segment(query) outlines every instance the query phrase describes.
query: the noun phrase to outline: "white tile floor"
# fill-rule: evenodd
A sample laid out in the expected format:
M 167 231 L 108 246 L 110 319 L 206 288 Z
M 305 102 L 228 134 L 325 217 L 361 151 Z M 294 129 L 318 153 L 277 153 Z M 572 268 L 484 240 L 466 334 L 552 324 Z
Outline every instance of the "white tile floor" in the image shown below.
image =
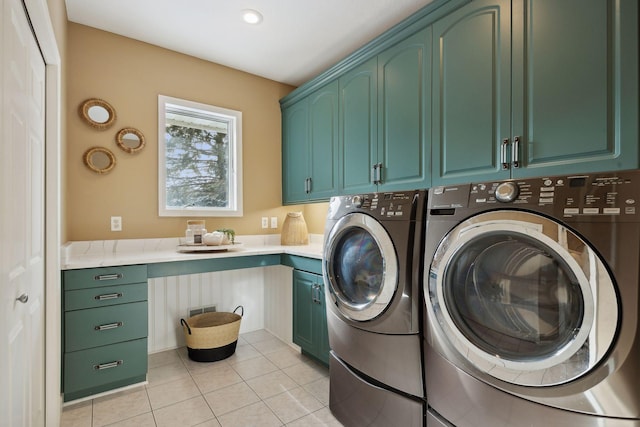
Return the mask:
M 241 335 L 234 355 L 224 360 L 211 363 L 198 363 L 188 359 L 186 347 L 149 355 L 148 385 L 64 407 L 61 427 L 96 427 L 100 426 L 171 427 L 198 426 L 202 427 L 279 426 L 342 426 L 329 411 L 329 380 L 327 368 L 302 355 L 266 331 L 262 330 Z

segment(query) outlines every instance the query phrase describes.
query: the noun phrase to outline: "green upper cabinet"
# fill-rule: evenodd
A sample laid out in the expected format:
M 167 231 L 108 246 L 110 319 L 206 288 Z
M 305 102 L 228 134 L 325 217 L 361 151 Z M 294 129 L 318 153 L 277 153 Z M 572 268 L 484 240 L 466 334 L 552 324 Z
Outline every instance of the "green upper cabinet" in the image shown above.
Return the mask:
M 376 56 L 342 76 L 339 80 L 340 121 L 339 154 L 340 186 L 343 194 L 349 194 L 373 191 L 376 187 L 373 182 L 372 171 L 373 165 L 377 163 L 378 154 L 377 145 L 377 77 L 378 69 Z
M 463 182 L 570 173 L 638 168 L 638 5 L 636 0 L 609 1 L 605 0 L 512 0 L 476 0 L 433 23 L 434 62 L 433 67 L 433 185 L 441 185 Z
M 514 82 L 512 136 L 523 136 L 517 155 L 523 166 L 512 170 L 513 177 L 522 177 L 579 172 L 617 170 L 638 168 L 638 0 L 537 0 L 514 2 L 514 56 L 512 72 Z
M 340 192 L 344 194 L 381 190 L 385 191 L 428 187 L 430 183 L 430 150 L 427 139 L 430 129 L 430 69 L 431 29 L 426 28 L 394 45 L 341 76 L 339 80 L 340 108 L 340 133 L 339 144 L 340 174 Z
M 325 86 L 283 111 L 283 199 L 285 203 L 293 203 L 327 199 L 337 192 L 338 175 L 337 165 L 338 111 L 338 86 L 337 81 Z
M 477 0 L 434 23 L 433 28 L 434 55 L 433 70 L 433 127 L 432 154 L 434 159 L 432 180 L 434 185 L 477 180 L 483 180 L 498 177 L 509 178 L 509 171 L 501 171 L 500 152 L 500 136 L 509 137 L 511 106 L 510 100 L 511 22 L 510 1 Z
M 300 201 L 308 199 L 308 192 L 307 192 L 309 173 L 309 161 L 310 153 L 308 131 L 309 127 L 308 108 L 308 102 L 306 99 L 295 104 L 283 111 L 283 174 L 282 178 L 283 194 L 284 201 L 291 202 Z
M 386 191 L 428 188 L 431 182 L 431 148 L 427 136 L 431 131 L 430 91 L 431 73 L 431 28 L 427 27 L 414 35 L 400 42 L 378 55 L 378 168 L 375 172 L 380 190 Z

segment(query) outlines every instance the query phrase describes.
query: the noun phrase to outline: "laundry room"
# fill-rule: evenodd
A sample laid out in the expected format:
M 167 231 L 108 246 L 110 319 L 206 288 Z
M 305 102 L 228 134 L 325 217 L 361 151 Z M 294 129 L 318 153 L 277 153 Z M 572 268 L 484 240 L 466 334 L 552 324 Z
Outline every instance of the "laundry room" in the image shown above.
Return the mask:
M 153 0 L 98 2 L 94 0 L 2 0 L 2 201 L 2 327 L 0 426 L 197 425 L 505 427 L 640 427 L 640 218 L 636 205 L 640 188 L 639 3 L 635 0 L 369 0 L 315 2 L 247 0 L 239 2 Z M 233 331 L 220 339 L 222 325 L 211 319 L 233 319 Z M 195 338 L 201 326 L 212 333 L 203 344 Z

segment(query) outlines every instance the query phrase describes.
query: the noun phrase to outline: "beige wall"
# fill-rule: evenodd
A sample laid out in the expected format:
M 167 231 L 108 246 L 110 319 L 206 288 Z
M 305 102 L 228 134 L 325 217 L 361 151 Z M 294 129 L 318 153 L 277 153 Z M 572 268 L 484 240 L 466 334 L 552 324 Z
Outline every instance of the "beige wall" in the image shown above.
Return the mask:
M 74 23 L 68 23 L 67 95 L 66 192 L 66 241 L 183 236 L 187 218 L 162 218 L 158 216 L 157 163 L 157 95 L 161 94 L 242 111 L 243 121 L 244 216 L 240 218 L 206 218 L 207 229 L 232 228 L 239 234 L 279 233 L 287 211 L 304 211 L 310 233 L 322 233 L 328 204 L 283 207 L 281 203 L 281 116 L 278 100 L 291 91 L 293 87 L 151 45 Z M 109 130 L 97 131 L 81 121 L 76 109 L 84 100 L 93 97 L 105 99 L 117 112 L 117 122 Z M 110 173 L 103 175 L 94 174 L 83 165 L 82 154 L 93 145 L 109 148 L 116 155 L 117 165 Z M 128 154 L 118 148 L 114 138 L 119 129 L 130 126 L 138 128 L 146 136 L 147 146 L 138 154 Z M 279 228 L 265 230 L 260 227 L 261 216 L 278 216 Z M 110 232 L 110 216 L 122 216 L 123 232 Z

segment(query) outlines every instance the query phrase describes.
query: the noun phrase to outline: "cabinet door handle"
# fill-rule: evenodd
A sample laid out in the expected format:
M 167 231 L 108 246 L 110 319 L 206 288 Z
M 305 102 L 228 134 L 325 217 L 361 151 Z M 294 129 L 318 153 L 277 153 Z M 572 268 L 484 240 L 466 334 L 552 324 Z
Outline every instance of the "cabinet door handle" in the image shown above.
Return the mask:
M 501 170 L 505 170 L 509 169 L 509 164 L 507 161 L 507 148 L 509 144 L 509 140 L 508 138 L 504 138 L 500 146 L 500 154 Z
M 377 166 L 377 180 L 376 184 L 381 184 L 382 182 L 382 173 L 383 167 L 382 163 L 378 163 Z
M 310 176 L 308 179 L 307 177 L 308 183 L 308 188 L 307 193 L 311 193 L 312 191 L 312 179 Z
M 123 360 L 119 360 L 111 362 L 102 364 L 94 365 L 94 369 L 97 370 L 102 370 L 106 369 L 115 368 L 123 364 Z
M 112 293 L 110 294 L 106 294 L 98 295 L 94 297 L 95 300 L 102 301 L 106 300 L 115 299 L 119 298 L 123 296 L 123 293 Z
M 377 184 L 377 169 L 378 165 L 377 164 L 373 164 L 371 170 L 371 180 L 373 184 Z
M 100 281 L 113 280 L 122 279 L 123 275 L 119 273 L 116 273 L 112 274 L 98 275 L 94 276 L 94 280 Z
M 520 137 L 518 136 L 517 135 L 514 139 L 512 151 L 512 160 L 513 168 L 519 168 L 520 166 L 519 157 L 519 153 Z
M 94 330 L 99 331 L 101 331 L 113 329 L 123 326 L 123 322 L 115 322 L 113 323 L 95 326 L 94 329 Z
M 314 303 L 321 304 L 320 293 L 320 285 L 316 284 L 315 283 L 312 287 L 312 300 Z

